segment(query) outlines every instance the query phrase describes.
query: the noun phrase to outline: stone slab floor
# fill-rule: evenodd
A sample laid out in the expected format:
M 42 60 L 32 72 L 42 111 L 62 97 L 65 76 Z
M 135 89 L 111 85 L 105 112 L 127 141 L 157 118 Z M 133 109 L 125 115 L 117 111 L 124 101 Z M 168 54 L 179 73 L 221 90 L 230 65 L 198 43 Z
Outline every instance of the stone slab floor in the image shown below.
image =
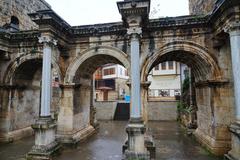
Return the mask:
M 221 158 L 215 157 L 211 155 L 199 145 L 190 137 L 184 135 L 183 131 L 177 122 L 149 122 L 150 130 L 153 134 L 157 148 L 157 160 L 222 160 Z M 127 122 L 116 122 L 100 122 L 100 129 L 99 133 L 95 135 L 86 141 L 81 143 L 77 148 L 65 150 L 60 156 L 55 159 L 60 160 L 121 160 L 121 147 L 123 142 L 126 138 L 125 129 Z M 34 137 L 15 142 L 11 144 L 0 145 L 0 160 L 23 160 L 25 155 L 30 149 L 33 144 Z

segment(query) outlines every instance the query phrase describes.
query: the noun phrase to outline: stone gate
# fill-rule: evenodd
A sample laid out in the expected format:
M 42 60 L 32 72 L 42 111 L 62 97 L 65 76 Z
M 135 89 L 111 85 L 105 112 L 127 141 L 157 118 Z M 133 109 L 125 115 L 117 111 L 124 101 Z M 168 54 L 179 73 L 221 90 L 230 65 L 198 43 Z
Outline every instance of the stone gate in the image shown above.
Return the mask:
M 195 79 L 196 91 L 198 126 L 195 135 L 200 143 L 204 145 L 212 152 L 217 155 L 222 155 L 228 153 L 227 158 L 239 160 L 240 155 L 239 151 L 240 145 L 239 132 L 240 110 L 240 101 L 237 97 L 240 93 L 240 77 L 238 67 L 240 63 L 240 0 L 217 0 L 211 9 L 209 14 L 153 19 L 148 19 L 150 0 L 126 0 L 117 3 L 123 18 L 122 22 L 80 26 L 71 26 L 47 6 L 41 10 L 29 14 L 33 22 L 37 23 L 38 28 L 33 30 L 29 29 L 20 31 L 18 30 L 12 31 L 4 28 L 0 30 L 0 130 L 0 141 L 9 142 L 32 134 L 31 126 L 39 116 L 40 105 L 40 91 L 42 74 L 43 56 L 44 52 L 51 54 L 52 73 L 60 84 L 53 88 L 51 106 L 49 113 L 56 123 L 57 132 L 55 138 L 65 144 L 74 144 L 94 133 L 97 127 L 94 108 L 92 79 L 94 72 L 99 66 L 110 63 L 121 64 L 131 72 L 132 32 L 137 35 L 140 47 L 139 59 L 141 91 L 141 116 L 146 123 L 148 118 L 147 110 L 148 106 L 147 95 L 148 86 L 147 77 L 152 68 L 159 63 L 166 61 L 177 61 L 188 65 L 192 70 Z M 43 43 L 39 43 L 39 37 L 43 38 Z M 41 114 L 48 111 L 42 110 Z

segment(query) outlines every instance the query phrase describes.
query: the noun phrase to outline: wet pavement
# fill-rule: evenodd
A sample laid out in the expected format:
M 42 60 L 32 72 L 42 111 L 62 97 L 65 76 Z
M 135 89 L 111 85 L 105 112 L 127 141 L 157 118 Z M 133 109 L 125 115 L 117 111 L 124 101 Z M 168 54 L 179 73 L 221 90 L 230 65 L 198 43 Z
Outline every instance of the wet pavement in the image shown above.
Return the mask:
M 179 126 L 177 122 L 150 122 L 149 125 L 150 129 L 148 130 L 153 134 L 157 149 L 157 160 L 223 160 L 213 156 L 199 145 L 194 139 L 184 134 L 183 129 Z M 60 160 L 121 160 L 121 151 L 122 145 L 126 138 L 125 128 L 128 122 L 121 122 L 115 121 L 113 122 L 100 122 L 100 128 L 99 132 L 84 142 L 80 143 L 78 147 L 74 149 L 69 149 L 65 150 L 60 156 L 55 159 Z M 0 160 L 23 160 L 25 155 L 30 149 L 33 144 L 34 138 L 32 137 L 15 142 L 11 144 L 0 145 Z
M 177 122 L 150 122 L 149 125 L 149 132 L 152 133 L 156 147 L 156 154 L 157 160 L 223 160 L 223 158 L 213 156 L 207 151 L 199 145 L 193 137 L 194 136 L 187 136 L 184 132 L 184 131 Z

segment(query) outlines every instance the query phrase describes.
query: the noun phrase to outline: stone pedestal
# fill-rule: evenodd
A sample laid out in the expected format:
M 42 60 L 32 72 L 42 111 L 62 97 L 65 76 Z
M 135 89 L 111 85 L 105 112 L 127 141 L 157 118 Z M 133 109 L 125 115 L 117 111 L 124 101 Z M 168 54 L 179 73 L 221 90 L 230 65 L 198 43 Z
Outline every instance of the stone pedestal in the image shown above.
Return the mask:
M 123 150 L 125 156 L 124 159 L 127 160 L 139 159 L 144 160 L 150 160 L 150 153 L 146 150 L 145 143 L 145 139 L 144 135 L 146 131 L 146 128 L 142 121 L 138 120 L 131 120 L 126 129 L 126 130 L 128 134 L 128 140 L 126 144 L 127 145 L 127 149 L 125 150 Z
M 60 148 L 60 147 L 59 143 L 55 141 L 56 123 L 50 118 L 52 117 L 46 117 L 44 118 L 40 118 L 32 127 L 35 131 L 35 144 L 27 155 L 27 160 L 51 160 L 53 156 L 59 152 Z
M 230 126 L 230 130 L 232 134 L 232 149 L 229 153 L 225 155 L 225 158 L 229 160 L 240 160 L 240 125 L 239 123 L 235 123 Z
M 97 122 L 96 115 L 96 107 L 92 106 L 90 106 L 90 125 L 92 125 L 97 131 L 99 128 L 99 123 Z

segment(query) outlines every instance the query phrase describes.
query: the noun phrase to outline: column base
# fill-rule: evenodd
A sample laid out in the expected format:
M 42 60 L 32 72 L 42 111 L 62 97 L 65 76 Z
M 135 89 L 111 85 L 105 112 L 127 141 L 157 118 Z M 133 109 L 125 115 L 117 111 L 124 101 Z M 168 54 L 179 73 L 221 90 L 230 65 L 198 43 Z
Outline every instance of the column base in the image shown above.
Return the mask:
M 57 154 L 59 154 L 61 146 L 59 144 L 55 139 L 56 125 L 56 123 L 50 118 L 52 117 L 47 117 L 43 118 L 40 118 L 32 127 L 35 131 L 35 144 L 30 151 L 26 156 L 27 160 L 52 160 L 53 156 L 54 156 Z
M 125 160 L 131 160 L 136 159 L 147 160 L 154 159 L 155 157 L 155 147 L 152 141 L 152 139 L 145 135 L 146 129 L 146 128 L 141 119 L 131 119 L 126 129 L 126 130 L 128 134 L 128 139 L 123 147 L 123 151 L 124 157 Z
M 150 156 L 149 153 L 138 153 L 131 151 L 126 150 L 125 154 L 124 155 L 124 160 L 150 160 Z
M 197 141 L 205 147 L 212 153 L 215 155 L 220 156 L 224 155 L 226 153 L 230 150 L 231 146 L 231 142 L 230 138 L 228 141 L 228 139 L 224 140 L 219 140 L 212 137 L 208 135 L 203 132 L 202 132 L 198 127 L 194 133 L 195 138 L 196 136 Z
M 26 155 L 26 159 L 29 160 L 52 160 L 54 156 L 58 155 L 60 152 L 61 147 L 58 142 L 54 142 L 48 145 L 40 146 L 36 146 L 36 145 L 32 147 L 31 151 Z
M 17 140 L 19 140 L 23 138 L 29 137 L 34 135 L 34 132 L 32 128 L 31 127 L 27 127 L 25 128 L 13 131 L 6 133 L 4 133 L 0 134 L 0 143 L 11 143 Z
M 230 130 L 232 134 L 232 150 L 228 152 L 229 153 L 225 155 L 225 159 L 228 160 L 240 160 L 240 125 L 239 123 L 235 123 L 230 126 Z
M 85 128 L 78 131 L 63 132 L 59 131 L 58 130 L 57 136 L 57 140 L 62 144 L 67 147 L 75 147 L 79 142 L 83 141 L 89 137 L 96 133 L 96 129 L 93 126 L 89 125 L 89 126 Z
M 224 156 L 224 160 L 240 160 L 233 157 L 229 154 L 225 154 Z
M 96 119 L 96 107 L 92 106 L 90 108 L 90 116 L 91 114 L 90 119 L 90 125 L 91 125 L 97 130 L 98 130 L 100 126 L 99 125 L 99 124 Z

